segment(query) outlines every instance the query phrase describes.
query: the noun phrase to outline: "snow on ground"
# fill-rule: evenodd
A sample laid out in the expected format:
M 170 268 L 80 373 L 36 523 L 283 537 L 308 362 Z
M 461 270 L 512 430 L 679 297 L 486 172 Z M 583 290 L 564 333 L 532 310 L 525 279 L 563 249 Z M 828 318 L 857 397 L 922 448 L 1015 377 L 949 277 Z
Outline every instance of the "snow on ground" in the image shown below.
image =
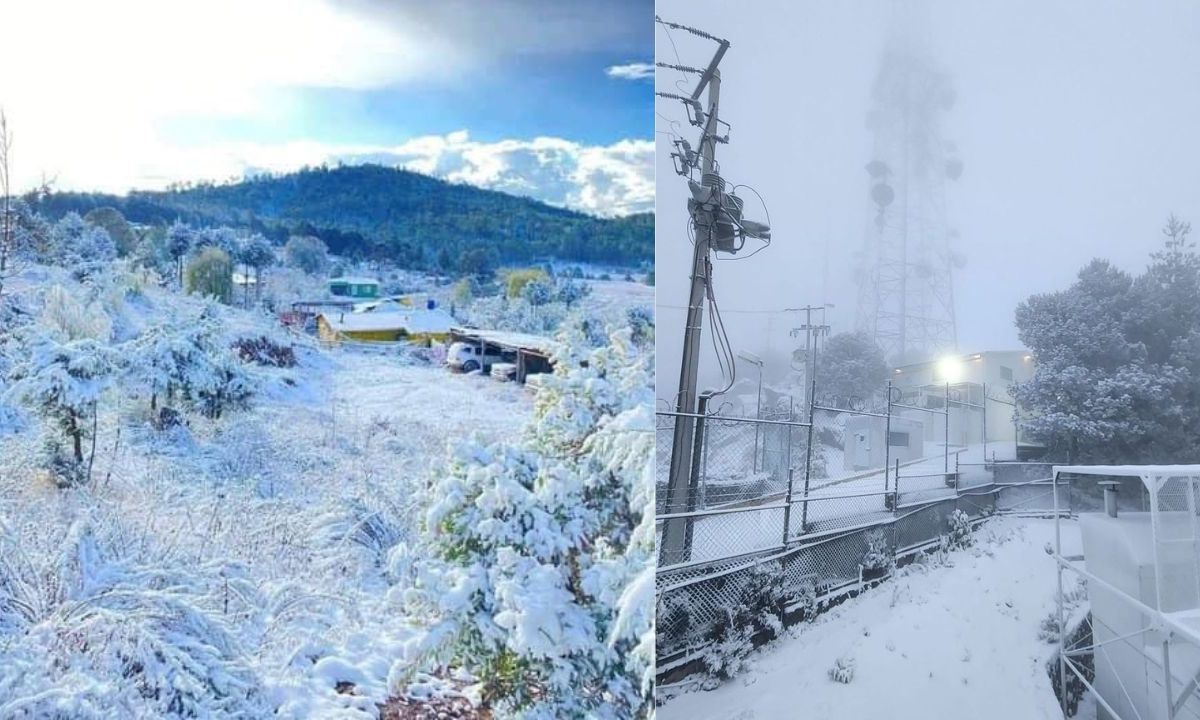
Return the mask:
M 254 368 L 258 390 L 248 410 L 232 411 L 215 420 L 189 413 L 187 426 L 159 433 L 148 425 L 147 398 L 131 398 L 122 387 L 100 405 L 93 484 L 68 490 L 56 488 L 39 469 L 39 422 L 32 414 L 0 438 L 0 536 L 17 544 L 38 576 L 73 539 L 77 526 L 96 536 L 104 551 L 80 553 L 101 575 L 132 566 L 184 573 L 180 591 L 230 633 L 232 662 L 245 667 L 280 717 L 375 717 L 376 705 L 392 693 L 387 674 L 413 632 L 398 608 L 388 600 L 387 550 L 420 532 L 424 497 L 450 441 L 477 434 L 485 444 L 518 434 L 532 411 L 532 395 L 526 388 L 476 375 L 454 375 L 413 353 L 324 348 L 298 338 L 296 369 Z M 50 692 L 56 672 L 88 673 L 82 658 L 13 677 L 5 676 L 6 656 L 19 667 L 41 667 L 34 633 L 6 638 L 0 631 L 0 715 L 5 715 L 5 681 L 13 681 L 21 693 Z M 144 296 L 123 303 L 118 325 L 134 328 L 153 326 L 189 309 L 194 301 L 149 287 Z M 222 330 L 231 337 L 282 336 L 271 317 L 222 307 Z M 58 615 L 33 618 L 51 628 Z M 46 584 L 64 582 L 46 572 Z M 337 686 L 353 682 L 353 694 Z
M 929 718 L 972 718 L 978 720 L 1061 718 L 1045 667 L 1056 647 L 1039 638 L 1039 624 L 1055 607 L 1055 563 L 1045 549 L 1054 539 L 1054 521 L 999 518 L 985 523 L 975 532 L 976 546 L 950 553 L 951 567 L 922 562 L 902 568 L 894 579 L 817 617 L 814 622 L 793 627 L 784 638 L 757 651 L 750 670 L 710 692 L 692 691 L 675 697 L 658 709 L 659 720 L 757 720 L 798 717 L 811 719 L 922 720 Z M 1081 552 L 1078 528 L 1073 522 L 1063 522 L 1064 554 Z M 843 658 L 855 667 L 849 684 L 832 680 L 828 672 Z

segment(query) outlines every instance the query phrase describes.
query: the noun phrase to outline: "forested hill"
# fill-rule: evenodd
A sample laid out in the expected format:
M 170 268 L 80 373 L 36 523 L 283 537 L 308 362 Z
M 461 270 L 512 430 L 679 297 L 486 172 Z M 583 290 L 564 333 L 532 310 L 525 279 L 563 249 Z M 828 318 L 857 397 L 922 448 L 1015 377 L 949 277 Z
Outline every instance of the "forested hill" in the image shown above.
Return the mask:
M 233 184 L 195 186 L 168 191 L 134 192 L 125 197 L 93 193 L 53 193 L 30 199 L 36 210 L 55 218 L 73 210 L 83 214 L 96 207 L 112 206 L 133 223 L 169 223 L 178 218 L 195 226 L 222 225 L 250 227 L 281 243 L 291 234 L 319 235 L 335 253 L 363 257 L 386 257 L 414 267 L 452 267 L 466 254 L 485 257 L 489 264 L 551 259 L 631 265 L 653 262 L 654 215 L 649 213 L 609 220 L 554 207 L 534 200 L 444 181 L 412 172 L 376 165 L 358 165 L 333 168 L 314 168 L 279 176 L 266 176 Z

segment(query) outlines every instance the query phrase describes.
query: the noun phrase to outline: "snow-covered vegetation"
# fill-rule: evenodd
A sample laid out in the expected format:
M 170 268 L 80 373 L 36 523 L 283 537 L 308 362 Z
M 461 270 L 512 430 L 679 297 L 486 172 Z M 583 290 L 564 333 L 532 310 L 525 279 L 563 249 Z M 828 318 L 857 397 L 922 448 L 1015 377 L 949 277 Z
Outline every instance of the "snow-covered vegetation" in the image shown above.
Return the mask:
M 1021 424 L 1031 438 L 1045 443 L 1051 458 L 1093 462 L 1192 462 L 1200 439 L 1200 257 L 1187 222 L 1171 216 L 1163 229 L 1164 242 L 1151 256 L 1148 268 L 1136 277 L 1103 260 L 1094 260 L 1079 272 L 1075 283 L 1066 290 L 1033 296 L 1016 309 L 1016 322 L 1022 339 L 1037 360 L 1034 379 L 1014 386 L 1014 394 L 1026 410 Z
M 801 707 L 806 718 L 901 718 L 968 717 L 985 719 L 1062 717 L 1046 665 L 1057 648 L 1046 643 L 1041 622 L 1055 605 L 1054 559 L 1044 552 L 1044 545 L 1054 538 L 1054 521 L 997 517 L 975 530 L 975 544 L 949 551 L 951 563 L 916 562 L 899 569 L 894 579 L 783 632 L 781 638 L 745 655 L 746 671 L 733 681 L 703 692 L 704 680 L 696 675 L 662 691 L 658 717 L 696 720 L 793 717 Z M 1081 546 L 1077 525 L 1063 523 L 1064 552 L 1078 552 Z
M 266 306 L 321 285 L 305 271 L 325 266 L 313 242 L 292 245 L 288 268 L 273 267 L 280 250 L 241 230 L 150 227 L 120 252 L 106 229 L 74 215 L 53 223 L 20 208 L 21 255 L 0 296 L 0 718 L 87 717 L 375 717 L 388 699 L 462 695 L 502 717 L 629 717 L 648 712 L 653 674 L 652 385 L 652 331 L 643 320 L 627 328 L 625 307 L 616 304 L 586 324 L 583 297 L 556 295 L 570 309 L 542 329 L 560 339 L 557 371 L 538 392 L 477 376 L 454 375 L 401 348 L 373 354 L 326 347 L 282 330 Z M 221 253 L 240 273 L 264 281 L 218 293 L 188 275 L 205 254 Z

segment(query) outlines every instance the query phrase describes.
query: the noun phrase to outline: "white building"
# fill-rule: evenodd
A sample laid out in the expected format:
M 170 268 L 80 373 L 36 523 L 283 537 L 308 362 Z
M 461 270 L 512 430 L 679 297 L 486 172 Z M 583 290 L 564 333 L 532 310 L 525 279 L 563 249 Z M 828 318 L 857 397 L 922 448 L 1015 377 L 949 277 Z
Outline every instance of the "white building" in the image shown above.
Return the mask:
M 985 423 L 988 442 L 1014 441 L 1016 433 L 1013 417 L 1015 405 L 1010 390 L 1012 383 L 1032 379 L 1034 371 L 1033 356 L 1027 350 L 1009 350 L 950 355 L 938 359 L 896 367 L 892 373 L 892 385 L 899 389 L 899 401 L 905 404 L 940 410 L 944 406 L 948 383 L 950 392 L 950 443 L 957 445 L 968 445 L 982 442 Z M 927 440 L 941 439 L 927 435 L 932 432 L 945 432 L 940 423 L 928 422 L 926 426 Z

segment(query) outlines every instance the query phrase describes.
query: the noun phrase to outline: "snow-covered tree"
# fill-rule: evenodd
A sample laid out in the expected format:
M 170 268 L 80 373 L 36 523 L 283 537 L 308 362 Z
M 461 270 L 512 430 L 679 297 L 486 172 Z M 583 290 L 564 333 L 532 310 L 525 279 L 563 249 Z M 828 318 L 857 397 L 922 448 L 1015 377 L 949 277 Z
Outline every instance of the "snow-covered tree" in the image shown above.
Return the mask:
M 540 307 L 550 303 L 554 296 L 554 288 L 548 280 L 538 279 L 533 279 L 523 285 L 521 292 L 521 296 L 531 307 Z
M 328 264 L 328 249 L 324 242 L 315 236 L 291 236 L 283 249 L 286 261 L 289 265 L 310 274 L 317 274 L 323 272 Z
M 1068 290 L 1033 296 L 1017 308 L 1016 321 L 1021 340 L 1032 350 L 1037 362 L 1035 377 L 1012 388 L 1023 409 L 1022 430 L 1047 444 L 1052 454 L 1074 460 L 1129 462 L 1195 461 L 1200 439 L 1200 300 L 1200 258 L 1188 239 L 1189 225 L 1172 217 L 1164 230 L 1167 239 L 1163 250 L 1153 254 L 1149 269 L 1136 278 L 1102 260 L 1095 260 L 1081 270 L 1075 283 Z
M 824 403 L 837 407 L 848 407 L 852 404 L 860 404 L 880 392 L 887 380 L 888 370 L 883 351 L 863 332 L 838 333 L 830 337 L 822 351 L 817 357 L 817 369 L 815 375 L 817 386 L 817 396 Z M 803 360 L 803 350 L 798 350 L 799 357 Z
M 218 418 L 225 410 L 245 407 L 253 393 L 253 384 L 233 350 L 221 343 L 218 324 L 209 308 L 196 317 L 152 328 L 132 343 L 126 374 L 131 388 L 149 394 L 151 411 L 157 410 L 161 397 L 169 404 L 174 403 L 177 397 L 189 403 L 193 409 L 209 417 Z
M 76 212 L 69 212 L 52 227 L 48 255 L 42 258 L 46 262 L 71 269 L 77 278 L 85 278 L 117 257 L 117 251 L 115 243 L 104 228 L 87 223 Z
M 99 400 L 113 379 L 116 366 L 114 353 L 106 344 L 91 338 L 71 339 L 59 332 L 35 325 L 25 345 L 27 356 L 11 370 L 8 395 L 45 417 L 60 432 L 60 438 L 51 437 L 48 461 L 57 472 L 59 481 L 68 484 L 87 480 L 90 468 L 84 465 L 86 449 L 88 458 L 94 456 L 94 445 L 89 449 L 84 446 L 89 439 L 94 442 Z M 60 439 L 70 444 L 71 452 L 69 458 L 62 456 Z
M 197 256 L 188 263 L 185 275 L 185 288 L 186 292 L 214 298 L 224 303 L 230 302 L 232 295 L 232 276 L 233 266 L 229 254 L 217 247 L 205 247 Z
M 611 344 L 585 355 L 567 349 L 579 340 L 567 340 L 557 358 L 557 370 L 538 394 L 534 416 L 520 442 L 483 447 L 471 442 L 457 442 L 449 465 L 428 493 L 433 503 L 426 516 L 427 544 L 415 552 L 401 545 L 392 555 L 411 565 L 412 584 L 402 592 L 407 607 L 428 623 L 415 656 L 399 662 L 394 672 L 401 681 L 421 657 L 462 664 L 481 680 L 483 695 L 500 714 L 536 718 L 584 717 L 625 718 L 649 711 L 653 666 L 653 434 L 651 356 L 637 350 L 626 330 L 613 335 Z
M 183 260 L 192 247 L 196 234 L 194 230 L 188 225 L 177 219 L 169 228 L 166 235 L 166 251 L 175 264 L 177 282 L 181 287 L 183 284 Z
M 641 345 L 653 345 L 655 334 L 655 317 L 653 309 L 648 306 L 636 306 L 626 309 L 626 321 L 631 329 L 633 343 Z
M 562 278 L 557 281 L 557 286 L 555 290 L 556 299 L 561 302 L 569 308 L 574 304 L 590 295 L 592 291 L 591 285 L 581 282 L 577 282 L 569 278 Z
M 274 248 L 264 236 L 258 233 L 254 233 L 241 242 L 237 250 L 236 260 L 245 267 L 254 269 L 255 291 L 256 298 L 260 296 L 261 276 L 262 270 L 272 264 L 275 260 Z M 249 285 L 247 282 L 246 287 L 247 301 L 249 293 Z

